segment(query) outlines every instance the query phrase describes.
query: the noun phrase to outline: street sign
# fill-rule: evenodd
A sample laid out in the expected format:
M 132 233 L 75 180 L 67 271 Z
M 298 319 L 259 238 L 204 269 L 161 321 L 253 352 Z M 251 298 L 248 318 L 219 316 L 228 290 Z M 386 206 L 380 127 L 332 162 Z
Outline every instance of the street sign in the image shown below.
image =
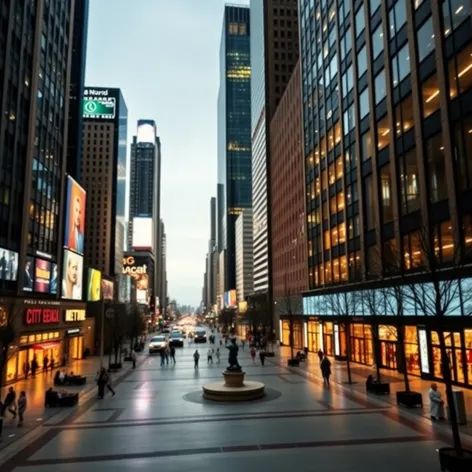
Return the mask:
M 115 310 L 112 308 L 107 308 L 105 312 L 105 315 L 107 319 L 111 319 L 114 318 L 115 314 Z

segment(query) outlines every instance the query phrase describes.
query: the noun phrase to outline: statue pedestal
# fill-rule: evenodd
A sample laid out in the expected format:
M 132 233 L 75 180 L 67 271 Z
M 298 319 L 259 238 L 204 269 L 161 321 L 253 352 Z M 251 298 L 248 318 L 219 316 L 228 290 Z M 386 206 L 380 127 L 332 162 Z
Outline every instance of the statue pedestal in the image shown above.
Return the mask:
M 235 388 L 242 387 L 244 386 L 244 382 L 245 372 L 238 372 L 224 371 L 223 373 L 225 384 L 226 387 Z

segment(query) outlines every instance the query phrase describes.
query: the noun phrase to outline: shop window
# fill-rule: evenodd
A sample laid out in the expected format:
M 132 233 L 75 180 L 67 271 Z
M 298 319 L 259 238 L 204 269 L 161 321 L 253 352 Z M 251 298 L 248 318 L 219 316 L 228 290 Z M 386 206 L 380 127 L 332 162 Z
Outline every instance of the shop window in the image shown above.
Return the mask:
M 388 117 L 387 115 L 377 123 L 377 148 L 379 151 L 381 150 L 390 144 L 390 130 L 388 121 Z
M 423 118 L 426 118 L 439 109 L 440 105 L 440 94 L 438 80 L 437 75 L 435 72 L 421 87 L 422 91 L 423 103 Z
M 374 79 L 374 86 L 375 104 L 378 105 L 386 96 L 386 86 L 385 73 L 385 69 L 383 69 Z
M 379 173 L 380 177 L 380 190 L 382 209 L 381 216 L 383 224 L 393 220 L 393 208 L 391 188 L 391 174 L 390 165 L 388 164 L 381 168 Z
M 362 135 L 361 138 L 361 145 L 362 161 L 364 162 L 371 158 L 373 155 L 373 147 L 372 132 L 368 131 Z
M 467 372 L 468 384 L 472 386 L 472 329 L 465 329 L 464 331 L 465 351 L 465 355 L 467 368 Z
M 472 116 L 470 116 L 455 124 L 453 133 L 454 139 L 454 155 L 456 179 L 460 190 L 462 191 L 472 187 Z
M 365 216 L 365 220 L 366 228 L 368 231 L 375 228 L 376 224 L 376 214 L 374 205 L 375 203 L 374 195 L 373 180 L 372 175 L 370 175 L 364 179 L 364 198 Z
M 417 39 L 418 61 L 419 63 L 423 61 L 428 55 L 434 51 L 435 47 L 435 37 L 433 28 L 432 17 L 429 18 L 419 29 L 416 34 Z
M 400 178 L 401 193 L 402 213 L 407 214 L 419 209 L 420 203 L 418 168 L 416 160 L 416 148 L 408 152 L 403 156 L 398 159 Z
M 446 170 L 445 165 L 444 147 L 443 142 L 442 131 L 426 141 L 426 150 L 428 158 L 428 165 L 427 169 L 428 173 L 428 177 L 429 197 L 431 202 L 436 202 L 447 198 Z
M 403 237 L 404 266 L 405 270 L 411 270 L 416 269 L 422 267 L 424 262 L 423 257 L 423 248 L 421 243 L 420 234 L 417 232 L 413 232 Z
M 420 364 L 420 358 L 418 341 L 417 330 L 416 326 L 406 326 L 404 329 L 404 341 L 405 359 L 408 373 L 414 375 L 419 376 L 421 375 Z
M 392 341 L 396 341 L 398 340 L 398 336 L 397 329 L 395 326 L 385 325 L 380 325 L 378 328 L 379 339 L 381 340 Z

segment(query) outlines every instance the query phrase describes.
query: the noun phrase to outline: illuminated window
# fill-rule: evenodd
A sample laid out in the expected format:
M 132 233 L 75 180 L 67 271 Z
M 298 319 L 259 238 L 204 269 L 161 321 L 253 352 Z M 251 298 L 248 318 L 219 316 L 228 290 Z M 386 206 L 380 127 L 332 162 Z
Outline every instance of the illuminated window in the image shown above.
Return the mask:
M 380 169 L 380 190 L 382 209 L 381 216 L 383 224 L 393 220 L 393 209 L 391 189 L 391 175 L 390 166 L 391 165 L 387 164 Z
M 336 179 L 336 172 L 334 163 L 333 163 L 331 164 L 330 164 L 328 169 L 329 185 L 333 185 L 335 183 Z
M 401 192 L 402 210 L 403 215 L 419 209 L 420 203 L 418 168 L 416 158 L 416 148 L 408 152 L 403 156 L 398 159 L 399 167 Z
M 465 190 L 472 187 L 472 115 L 455 124 L 453 134 L 454 154 L 456 178 L 460 190 Z
M 412 96 L 411 94 L 403 100 L 395 109 L 395 128 L 396 136 L 399 136 L 411 129 L 413 126 L 413 105 Z
M 415 232 L 404 236 L 403 238 L 404 266 L 405 270 L 410 270 L 421 267 L 423 264 L 423 256 L 421 240 L 419 233 Z
M 449 93 L 451 99 L 455 98 L 459 92 L 459 94 L 463 93 L 472 87 L 472 45 L 471 44 L 449 61 L 448 70 L 449 68 Z
M 443 4 L 444 32 L 444 36 L 447 37 L 463 23 L 467 18 L 470 22 L 470 16 L 472 12 L 472 8 L 469 1 L 463 0 L 446 0 Z
M 439 109 L 440 105 L 440 94 L 438 81 L 436 73 L 427 80 L 422 86 L 423 106 L 423 118 L 426 118 Z
M 337 201 L 338 211 L 340 211 L 344 210 L 345 205 L 344 196 L 344 192 L 341 191 L 341 192 L 337 194 Z
M 364 195 L 365 217 L 366 230 L 371 230 L 375 228 L 376 224 L 376 214 L 374 205 L 375 203 L 374 195 L 373 180 L 372 175 L 368 175 L 364 180 Z
M 377 123 L 377 146 L 378 152 L 390 144 L 390 131 L 387 114 L 381 121 Z
M 421 62 L 434 51 L 435 47 L 435 37 L 433 28 L 432 17 L 430 17 L 419 29 L 416 34 L 417 37 L 418 61 Z
M 328 230 L 327 229 L 324 233 L 324 250 L 329 250 L 331 247 L 330 231 Z
M 432 202 L 436 202 L 447 198 L 447 191 L 446 174 L 444 148 L 442 135 L 442 131 L 426 141 L 426 149 L 428 161 L 427 174 L 428 172 L 428 183 L 429 197 Z
M 239 26 L 238 23 L 234 23 L 230 22 L 228 25 L 228 33 L 231 35 L 238 35 L 239 30 Z

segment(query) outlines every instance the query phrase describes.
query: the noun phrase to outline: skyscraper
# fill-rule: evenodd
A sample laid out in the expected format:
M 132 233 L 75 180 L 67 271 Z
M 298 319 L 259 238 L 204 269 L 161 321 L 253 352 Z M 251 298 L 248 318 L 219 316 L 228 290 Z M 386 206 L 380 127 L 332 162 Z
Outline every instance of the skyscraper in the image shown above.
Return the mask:
M 128 112 L 121 90 L 113 88 L 87 87 L 84 92 L 83 109 L 84 116 L 83 153 L 81 169 L 82 183 L 87 195 L 86 225 L 88 229 L 86 240 L 85 260 L 87 264 L 101 271 L 104 275 L 112 276 L 121 274 L 124 248 L 126 181 L 127 122 Z
M 167 303 L 167 258 L 166 260 L 167 245 L 165 227 L 163 220 L 161 220 L 160 223 L 160 277 L 158 291 L 157 296 L 159 297 L 160 307 L 160 313 L 164 314 L 166 309 Z
M 218 246 L 219 252 L 225 251 L 225 255 L 219 257 L 220 262 L 226 266 L 218 268 L 222 284 L 218 290 L 228 291 L 236 288 L 235 263 L 235 222 L 238 215 L 246 208 L 250 208 L 252 203 L 251 164 L 251 110 L 250 81 L 251 76 L 250 59 L 250 42 L 249 7 L 225 5 L 220 51 L 220 84 L 218 100 Z
M 252 210 L 248 209 L 242 212 L 237 219 L 235 224 L 236 246 L 236 279 L 237 301 L 242 303 L 253 291 L 253 233 Z
M 250 7 L 251 35 L 251 72 L 252 160 L 254 272 L 254 291 L 256 295 L 271 294 L 270 279 L 271 266 L 270 211 L 269 197 L 270 193 L 270 123 L 290 77 L 298 57 L 298 13 L 297 2 L 292 0 L 251 0 Z

